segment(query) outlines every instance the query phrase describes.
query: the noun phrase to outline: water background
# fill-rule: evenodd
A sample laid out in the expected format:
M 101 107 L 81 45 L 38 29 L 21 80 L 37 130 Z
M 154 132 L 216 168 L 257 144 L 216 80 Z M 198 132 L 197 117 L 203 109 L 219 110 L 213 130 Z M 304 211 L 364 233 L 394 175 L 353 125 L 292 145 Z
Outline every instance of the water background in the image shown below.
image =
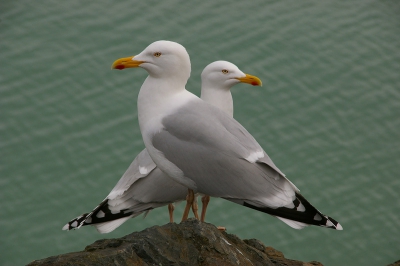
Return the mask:
M 24 265 L 35 259 L 81 250 L 98 239 L 119 237 L 155 225 L 168 223 L 167 207 L 152 211 L 145 219 L 141 217 L 130 220 L 110 234 L 100 235 L 92 226 L 70 232 L 60 231 L 64 224 L 81 213 L 90 211 L 106 196 L 134 158 L 144 148 L 138 126 L 136 101 L 139 88 L 146 76 L 145 70 L 110 71 L 110 65 L 115 59 L 140 53 L 151 42 L 162 39 L 177 41 L 186 47 L 192 59 L 192 75 L 187 85 L 188 90 L 199 95 L 201 70 L 209 63 L 216 60 L 228 60 L 239 66 L 243 71 L 260 77 L 264 83 L 262 88 L 239 84 L 233 88 L 236 119 L 246 127 L 264 148 L 277 165 L 318 209 L 341 222 L 344 232 L 312 227 L 300 231 L 292 229 L 273 217 L 218 199 L 213 199 L 209 207 L 207 221 L 222 226 L 242 238 L 256 238 L 284 253 L 287 258 L 307 261 L 316 260 L 326 265 L 385 265 L 400 259 L 400 139 L 400 2 L 392 0 L 378 1 L 176 1 L 49 1 L 5 1 L 0 2 L 0 195 L 1 208 L 0 231 L 0 265 Z M 179 220 L 183 207 L 180 203 L 174 218 Z

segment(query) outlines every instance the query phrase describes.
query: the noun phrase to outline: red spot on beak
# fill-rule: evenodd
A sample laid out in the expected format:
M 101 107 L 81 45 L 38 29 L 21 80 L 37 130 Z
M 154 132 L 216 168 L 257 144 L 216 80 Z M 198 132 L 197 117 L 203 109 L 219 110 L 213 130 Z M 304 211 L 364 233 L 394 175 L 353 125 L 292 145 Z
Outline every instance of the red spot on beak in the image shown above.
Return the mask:
M 125 66 L 123 65 L 118 65 L 116 66 L 115 67 L 115 68 L 121 70 L 125 68 Z
M 254 80 L 251 84 L 254 86 L 257 86 L 259 84 L 255 81 Z

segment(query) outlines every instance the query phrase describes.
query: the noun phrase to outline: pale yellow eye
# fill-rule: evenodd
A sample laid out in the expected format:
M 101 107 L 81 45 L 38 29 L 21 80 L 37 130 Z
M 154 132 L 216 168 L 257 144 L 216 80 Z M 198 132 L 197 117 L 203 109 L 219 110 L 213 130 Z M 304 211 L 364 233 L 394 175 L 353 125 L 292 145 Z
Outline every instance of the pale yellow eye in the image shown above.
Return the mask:
M 228 70 L 224 69 L 222 71 L 223 74 L 228 74 L 230 72 Z
M 156 57 L 160 57 L 161 56 L 161 52 L 155 52 L 153 55 Z

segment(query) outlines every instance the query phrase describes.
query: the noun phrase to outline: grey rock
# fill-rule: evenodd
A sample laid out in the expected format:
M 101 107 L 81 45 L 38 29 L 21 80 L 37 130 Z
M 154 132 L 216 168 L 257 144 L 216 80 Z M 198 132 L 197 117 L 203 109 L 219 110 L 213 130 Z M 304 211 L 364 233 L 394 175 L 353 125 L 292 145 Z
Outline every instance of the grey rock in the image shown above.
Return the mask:
M 181 266 L 188 265 L 192 266 L 199 265 L 250 265 L 257 266 L 262 265 L 285 266 L 300 265 L 304 266 L 323 265 L 318 262 L 304 262 L 286 259 L 282 253 L 270 247 L 267 247 L 257 239 L 241 240 L 237 236 L 218 230 L 213 224 L 201 223 L 193 218 L 179 224 L 171 223 L 161 226 L 156 226 L 116 239 L 105 239 L 99 240 L 86 247 L 84 251 L 69 253 L 33 261 L 28 266 L 50 265 L 59 266 L 87 266 L 116 265 L 120 266 L 131 265 L 177 265 Z

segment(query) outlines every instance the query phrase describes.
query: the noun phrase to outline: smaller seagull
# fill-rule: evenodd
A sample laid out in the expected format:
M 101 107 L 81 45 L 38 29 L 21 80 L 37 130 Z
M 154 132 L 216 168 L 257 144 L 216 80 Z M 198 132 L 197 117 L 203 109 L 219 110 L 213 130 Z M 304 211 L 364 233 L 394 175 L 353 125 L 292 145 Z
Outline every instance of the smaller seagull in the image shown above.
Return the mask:
M 122 177 L 106 198 L 95 208 L 89 213 L 83 214 L 73 219 L 62 228 L 64 230 L 79 229 L 81 226 L 92 225 L 101 233 L 107 233 L 114 230 L 129 219 L 158 207 L 168 205 L 170 216 L 170 222 L 174 222 L 172 214 L 174 209 L 172 203 L 181 201 L 186 199 L 187 192 L 187 188 L 174 181 L 161 171 L 155 164 L 145 148 L 134 160 Z M 262 86 L 261 80 L 258 77 L 243 73 L 236 65 L 226 61 L 216 61 L 206 66 L 201 75 L 202 86 L 201 91 L 201 98 L 205 101 L 215 106 L 225 112 L 228 116 L 233 117 L 233 101 L 231 91 L 231 87 L 239 83 L 246 83 L 256 86 Z M 203 206 L 201 216 L 201 221 L 205 220 L 206 209 L 209 201 L 210 196 L 204 195 L 202 198 Z M 197 216 L 197 207 L 195 204 L 194 208 L 195 216 Z
M 215 197 L 220 197 L 233 202 L 274 216 L 293 228 L 300 229 L 310 225 L 325 227 L 342 231 L 342 226 L 334 219 L 321 213 L 304 198 L 297 187 L 282 173 L 263 149 L 249 132 L 229 115 L 186 90 L 185 86 L 190 75 L 191 67 L 190 58 L 185 48 L 176 42 L 166 41 L 158 41 L 151 44 L 136 56 L 116 60 L 113 67 L 117 69 L 140 67 L 148 71 L 148 76 L 142 85 L 138 97 L 138 119 L 144 143 L 149 154 L 157 166 L 173 180 L 188 188 L 188 199 L 184 214 L 184 220 L 196 192 Z

